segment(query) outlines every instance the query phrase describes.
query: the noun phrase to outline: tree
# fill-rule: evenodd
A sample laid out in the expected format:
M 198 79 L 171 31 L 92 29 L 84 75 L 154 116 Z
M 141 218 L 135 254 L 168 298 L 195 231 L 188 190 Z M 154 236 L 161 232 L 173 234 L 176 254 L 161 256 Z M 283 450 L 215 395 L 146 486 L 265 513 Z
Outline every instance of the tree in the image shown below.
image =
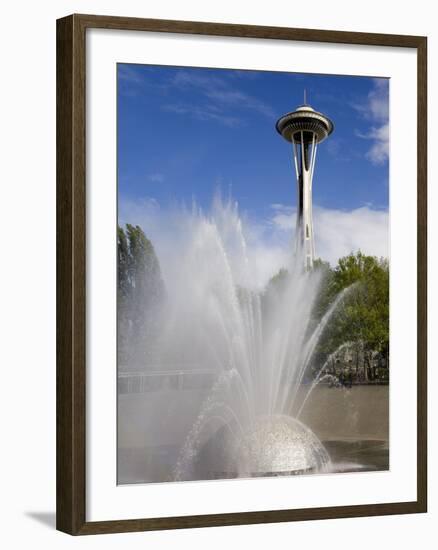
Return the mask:
M 329 308 L 337 293 L 333 291 L 332 287 L 333 283 L 333 271 L 328 263 L 319 258 L 314 260 L 313 269 L 320 277 L 320 289 L 315 301 L 313 312 L 313 317 L 315 321 L 319 321 Z
M 366 380 L 373 375 L 372 361 L 376 351 L 388 357 L 389 345 L 389 268 L 387 260 L 364 255 L 360 251 L 340 259 L 337 265 L 328 278 L 325 287 L 322 291 L 324 297 L 321 301 L 327 308 L 342 290 L 347 289 L 344 297 L 327 328 L 321 342 L 321 349 L 328 353 L 332 352 L 345 342 L 350 342 L 362 350 L 366 364 L 365 374 Z
M 125 230 L 118 226 L 118 316 L 119 338 L 119 361 L 125 365 L 143 366 L 153 351 L 153 338 L 156 334 L 159 326 L 159 313 L 164 297 L 164 285 L 162 280 L 160 266 L 153 246 L 140 227 L 127 224 Z
M 129 256 L 130 252 L 127 237 L 124 230 L 119 225 L 117 230 L 118 238 L 118 282 L 119 304 L 125 301 L 129 294 L 129 290 L 131 285 L 128 275 L 128 267 L 130 260 Z
M 383 356 L 388 365 L 389 345 L 389 267 L 387 259 L 365 255 L 359 251 L 339 259 L 337 265 L 331 269 L 330 264 L 320 259 L 315 260 L 313 268 L 320 277 L 320 285 L 313 309 L 309 329 L 310 333 L 329 309 L 341 292 L 346 291 L 321 336 L 319 344 L 315 352 L 313 364 L 314 372 L 318 372 L 329 356 L 345 344 L 349 344 L 356 356 L 356 373 L 359 369 L 359 357 L 365 361 L 366 367 L 364 371 L 366 380 L 373 376 L 373 359 L 376 354 Z M 276 298 L 281 300 L 290 276 L 287 270 L 281 269 L 269 282 L 263 295 L 264 313 L 268 314 L 269 307 L 276 307 Z

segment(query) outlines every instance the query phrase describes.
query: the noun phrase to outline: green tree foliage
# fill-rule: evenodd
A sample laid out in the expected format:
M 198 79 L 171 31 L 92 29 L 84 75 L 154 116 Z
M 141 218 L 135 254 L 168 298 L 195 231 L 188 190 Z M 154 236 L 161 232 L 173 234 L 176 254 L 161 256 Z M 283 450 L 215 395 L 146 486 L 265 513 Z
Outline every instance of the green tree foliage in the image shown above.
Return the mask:
M 324 283 L 319 301 L 320 306 L 319 315 L 326 311 L 339 293 L 346 289 L 344 296 L 325 332 L 320 345 L 320 350 L 330 354 L 342 344 L 348 342 L 360 346 L 368 367 L 365 373 L 367 379 L 370 370 L 373 354 L 378 352 L 387 358 L 389 349 L 389 268 L 387 260 L 365 255 L 361 251 L 340 259 L 337 265 L 327 277 Z
M 323 333 L 315 357 L 315 371 L 322 365 L 327 357 L 345 343 L 351 343 L 356 352 L 356 356 L 362 355 L 368 367 L 365 371 L 365 378 L 369 377 L 373 357 L 377 352 L 388 360 L 389 346 L 389 265 L 386 259 L 365 255 L 360 251 L 339 259 L 337 265 L 333 268 L 326 262 L 319 259 L 314 262 L 314 268 L 319 274 L 321 278 L 320 291 L 315 302 L 310 330 L 314 329 L 341 292 L 345 292 L 331 319 Z M 286 287 L 289 274 L 284 268 L 269 281 L 264 296 L 279 296 Z
M 359 252 L 340 259 L 337 266 L 326 279 L 321 298 L 327 306 L 331 304 L 338 294 L 344 289 L 348 289 L 336 314 L 330 338 L 335 340 L 335 345 L 347 341 L 361 340 L 367 343 L 377 351 L 385 350 L 389 339 L 389 272 L 387 260 L 365 255 Z
M 118 289 L 119 305 L 128 298 L 131 285 L 128 274 L 130 259 L 130 250 L 127 237 L 125 232 L 119 225 L 117 230 L 118 242 Z
M 139 366 L 143 365 L 153 349 L 153 337 L 158 329 L 159 321 L 159 312 L 164 296 L 164 287 L 162 279 L 160 266 L 153 246 L 140 227 L 127 224 L 125 229 L 118 227 L 118 295 L 119 361 L 124 364 Z
M 314 322 L 319 321 L 326 312 L 337 294 L 335 291 L 334 295 L 331 291 L 332 287 L 333 273 L 329 263 L 317 258 L 314 262 L 313 270 L 316 271 L 321 278 L 320 289 L 321 289 L 316 299 L 313 312 Z

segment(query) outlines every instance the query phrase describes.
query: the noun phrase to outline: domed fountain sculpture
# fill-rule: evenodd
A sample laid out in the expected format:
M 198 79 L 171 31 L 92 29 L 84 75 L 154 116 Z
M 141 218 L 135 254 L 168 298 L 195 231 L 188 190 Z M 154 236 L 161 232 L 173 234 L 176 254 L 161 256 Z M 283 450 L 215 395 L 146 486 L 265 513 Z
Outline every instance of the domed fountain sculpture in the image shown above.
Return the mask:
M 237 467 L 240 476 L 292 475 L 306 473 L 313 473 L 320 472 L 327 468 L 330 462 L 329 455 L 319 440 L 312 431 L 298 420 L 284 415 L 264 417 L 258 420 L 254 429 L 244 437 L 238 448 L 237 459 Z

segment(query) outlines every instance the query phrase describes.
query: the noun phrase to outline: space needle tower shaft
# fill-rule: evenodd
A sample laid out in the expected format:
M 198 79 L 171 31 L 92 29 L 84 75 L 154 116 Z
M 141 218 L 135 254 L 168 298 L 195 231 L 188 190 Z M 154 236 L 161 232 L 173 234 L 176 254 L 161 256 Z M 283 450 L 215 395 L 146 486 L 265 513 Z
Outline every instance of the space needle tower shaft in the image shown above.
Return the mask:
M 306 103 L 306 94 L 304 91 L 304 104 L 298 107 L 295 111 L 285 114 L 277 121 L 276 128 L 286 141 L 292 144 L 294 162 L 297 184 L 296 252 L 302 255 L 304 263 L 306 269 L 312 269 L 315 257 L 315 249 L 312 210 L 312 185 L 318 144 L 328 137 L 333 132 L 333 124 L 331 120 L 321 113 L 316 111 Z

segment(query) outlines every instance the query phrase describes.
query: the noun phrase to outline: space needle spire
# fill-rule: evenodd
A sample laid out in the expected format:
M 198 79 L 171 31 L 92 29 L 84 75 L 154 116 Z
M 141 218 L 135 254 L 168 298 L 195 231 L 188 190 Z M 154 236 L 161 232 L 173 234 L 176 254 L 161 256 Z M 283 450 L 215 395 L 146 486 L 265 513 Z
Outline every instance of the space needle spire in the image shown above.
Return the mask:
M 315 256 L 315 250 L 312 211 L 312 184 L 316 158 L 317 146 L 333 132 L 333 122 L 326 116 L 314 110 L 307 102 L 307 94 L 304 88 L 304 104 L 296 108 L 297 109 L 284 115 L 276 122 L 276 128 L 285 140 L 292 144 L 297 183 L 297 206 L 296 239 L 297 251 L 302 254 L 306 269 L 312 269 Z

